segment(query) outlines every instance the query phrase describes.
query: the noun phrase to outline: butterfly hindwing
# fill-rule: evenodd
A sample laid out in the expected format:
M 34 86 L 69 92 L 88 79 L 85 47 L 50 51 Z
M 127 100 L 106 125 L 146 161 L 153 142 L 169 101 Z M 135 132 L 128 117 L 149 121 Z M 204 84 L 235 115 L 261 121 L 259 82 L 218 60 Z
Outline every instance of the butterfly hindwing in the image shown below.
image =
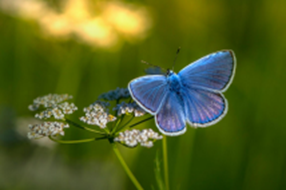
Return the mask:
M 154 114 L 157 112 L 162 102 L 165 98 L 166 93 L 168 89 L 167 86 L 166 76 L 162 75 L 149 75 L 151 76 L 146 76 L 137 78 L 131 81 L 128 86 L 130 94 L 136 102 L 149 113 Z
M 185 128 L 186 122 L 186 118 L 184 108 L 184 104 L 183 99 L 174 92 L 170 91 L 169 91 L 163 103 L 155 117 L 156 124 L 160 131 L 164 134 L 172 136 L 182 134 L 186 131 L 186 126 Z
M 225 51 L 220 51 L 206 56 L 198 60 L 182 69 L 178 74 L 180 77 L 184 85 L 190 87 L 204 88 L 222 92 L 226 90 L 231 82 L 233 78 L 235 70 L 236 64 L 234 53 L 230 50 L 223 50 Z
M 188 88 L 190 89 L 183 89 L 183 93 L 185 106 L 185 111 L 187 119 L 190 124 L 195 127 L 205 127 L 213 124 L 217 122 L 226 114 L 227 110 L 227 102 L 223 95 L 222 94 L 218 92 L 214 92 L 202 89 L 196 88 L 198 89 L 192 89 Z

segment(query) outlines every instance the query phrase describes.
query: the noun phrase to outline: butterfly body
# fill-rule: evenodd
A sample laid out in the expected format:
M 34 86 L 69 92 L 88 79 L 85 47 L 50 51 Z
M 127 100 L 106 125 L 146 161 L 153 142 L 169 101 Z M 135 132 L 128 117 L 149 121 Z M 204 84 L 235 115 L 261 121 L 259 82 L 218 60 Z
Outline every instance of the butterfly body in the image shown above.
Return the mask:
M 167 80 L 166 78 L 169 88 L 170 91 L 173 91 L 179 94 L 182 87 L 181 79 L 180 78 L 177 74 L 172 71 L 169 71 L 167 76 Z
M 163 134 L 173 136 L 183 134 L 186 130 L 186 122 L 195 127 L 204 127 L 215 124 L 217 122 L 226 114 L 228 105 L 227 102 L 222 93 L 228 88 L 233 78 L 235 70 L 236 64 L 234 53 L 230 50 L 224 50 L 208 55 L 185 67 L 177 74 L 169 69 L 166 75 L 149 75 L 137 78 L 131 81 L 128 86 L 131 95 L 136 102 L 146 111 L 155 116 L 155 121 L 158 128 Z

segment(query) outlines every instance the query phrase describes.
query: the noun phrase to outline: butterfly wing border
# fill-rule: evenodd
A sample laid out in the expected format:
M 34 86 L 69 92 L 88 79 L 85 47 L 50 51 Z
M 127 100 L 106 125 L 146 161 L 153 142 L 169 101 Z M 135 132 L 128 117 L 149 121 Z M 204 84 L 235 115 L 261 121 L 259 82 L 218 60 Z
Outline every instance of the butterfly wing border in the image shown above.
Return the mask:
M 228 51 L 232 57 L 233 61 L 233 67 L 230 79 L 229 80 L 225 87 L 218 92 L 224 93 L 222 92 L 224 92 L 228 89 L 232 82 L 234 78 L 236 72 L 236 68 L 237 62 L 236 57 L 234 51 L 230 49 L 225 49 L 227 50 L 220 50 L 223 51 Z M 227 104 L 227 102 L 226 98 L 224 98 L 226 102 Z M 223 94 L 222 96 L 224 97 Z M 218 52 L 220 52 L 219 50 Z

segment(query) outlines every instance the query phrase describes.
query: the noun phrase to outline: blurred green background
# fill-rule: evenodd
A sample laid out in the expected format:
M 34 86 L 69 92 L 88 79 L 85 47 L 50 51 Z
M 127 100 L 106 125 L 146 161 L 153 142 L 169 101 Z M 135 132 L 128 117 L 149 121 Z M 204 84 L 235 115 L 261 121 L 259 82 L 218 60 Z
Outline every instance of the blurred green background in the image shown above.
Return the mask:
M 194 1 L 178 0 L 156 1 L 152 0 L 106 1 L 64 1 L 0 0 L 0 189 L 135 189 L 119 163 L 107 141 L 102 141 L 78 145 L 60 145 L 47 141 L 37 142 L 26 138 L 27 126 L 32 120 L 33 114 L 27 108 L 34 98 L 51 93 L 68 93 L 74 96 L 73 100 L 79 109 L 74 116 L 75 120 L 83 114 L 82 109 L 95 101 L 99 94 L 120 87 L 126 87 L 130 80 L 144 74 L 145 65 L 139 61 L 144 60 L 167 69 L 171 67 L 175 56 L 176 49 L 180 46 L 181 50 L 175 66 L 176 72 L 193 61 L 207 54 L 223 49 L 232 49 L 237 55 L 237 70 L 233 83 L 225 94 L 229 104 L 229 111 L 226 117 L 215 125 L 207 128 L 195 129 L 189 127 L 184 135 L 168 138 L 168 146 L 171 189 L 182 189 L 207 190 L 211 189 L 264 190 L 286 190 L 286 129 L 283 118 L 285 113 L 286 51 L 286 1 L 276 0 L 235 0 L 208 0 Z M 161 140 L 151 149 L 141 147 L 130 149 L 120 147 L 124 158 L 139 181 L 145 189 L 157 188 L 154 172 L 156 151 L 161 154 Z M 64 139 L 77 139 L 90 136 L 87 132 L 72 128 L 68 128 Z M 156 129 L 153 120 L 142 126 Z

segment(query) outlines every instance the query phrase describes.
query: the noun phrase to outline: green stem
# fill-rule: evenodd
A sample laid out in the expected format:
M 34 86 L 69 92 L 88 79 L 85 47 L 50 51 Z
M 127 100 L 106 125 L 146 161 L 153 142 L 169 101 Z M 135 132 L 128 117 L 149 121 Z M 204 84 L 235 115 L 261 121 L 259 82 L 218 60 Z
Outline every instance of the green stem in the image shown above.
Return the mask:
M 95 133 L 102 135 L 105 135 L 105 133 L 100 131 L 96 130 L 86 127 L 80 125 L 66 118 L 66 120 L 65 118 L 66 122 L 72 125 L 81 129 L 89 131 Z
M 138 190 L 143 190 L 143 188 L 137 180 L 129 168 L 121 155 L 121 154 L 118 149 L 117 145 L 113 142 L 111 142 L 111 143 L 113 150 L 115 153 L 117 157 L 130 179 Z
M 129 126 L 131 128 L 144 122 L 149 120 L 153 118 L 155 116 L 151 116 L 151 117 L 145 119 L 136 123 Z
M 90 142 L 102 139 L 106 139 L 108 137 L 102 138 L 104 137 L 100 138 L 93 138 L 89 139 L 75 140 L 59 140 L 55 139 L 50 136 L 49 137 L 50 139 L 55 142 L 63 144 L 76 144 Z
M 164 170 L 165 186 L 166 190 L 169 190 L 169 178 L 168 163 L 167 147 L 167 138 L 164 134 L 163 136 L 163 141 L 162 139 L 163 147 L 163 154 Z
M 134 116 L 131 116 L 133 117 L 129 119 L 126 123 L 122 125 L 118 131 L 120 131 L 134 119 Z
M 102 129 L 107 133 L 105 134 L 108 134 L 109 136 L 110 132 L 109 129 L 106 127 Z
M 125 115 L 124 115 L 118 119 L 117 120 L 112 130 L 111 129 L 111 134 L 115 133 L 118 127 L 121 122 L 122 121 L 123 121 Z

